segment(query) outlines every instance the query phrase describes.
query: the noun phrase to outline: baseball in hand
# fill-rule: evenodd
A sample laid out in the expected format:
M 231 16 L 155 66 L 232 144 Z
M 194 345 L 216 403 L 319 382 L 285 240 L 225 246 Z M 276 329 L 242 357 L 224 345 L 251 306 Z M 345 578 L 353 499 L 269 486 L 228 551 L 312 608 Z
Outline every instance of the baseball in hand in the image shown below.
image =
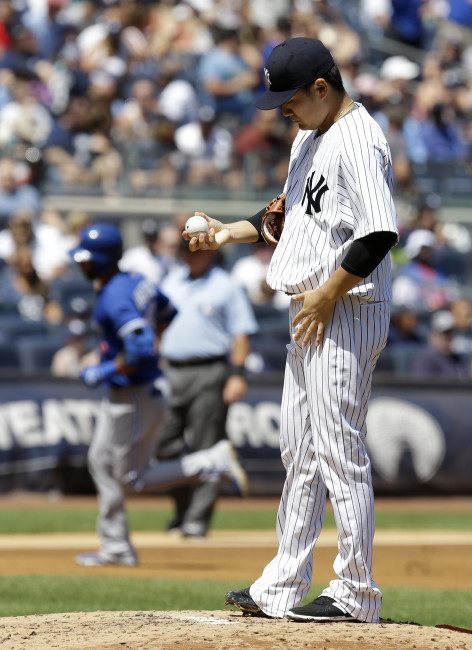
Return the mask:
M 186 232 L 190 235 L 194 235 L 198 234 L 202 232 L 208 232 L 209 228 L 208 223 L 205 218 L 201 216 L 196 215 L 191 217 L 186 221 L 185 228 Z

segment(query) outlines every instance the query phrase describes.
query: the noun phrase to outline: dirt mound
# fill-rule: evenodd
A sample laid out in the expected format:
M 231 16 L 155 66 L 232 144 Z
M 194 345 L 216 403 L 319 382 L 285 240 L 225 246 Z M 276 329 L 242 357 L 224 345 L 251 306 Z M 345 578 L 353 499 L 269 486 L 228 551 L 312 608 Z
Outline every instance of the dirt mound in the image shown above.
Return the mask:
M 354 650 L 414 648 L 420 650 L 472 649 L 472 635 L 453 630 L 418 626 L 414 624 L 383 622 L 379 625 L 348 623 L 299 623 L 281 620 L 247 617 L 233 611 L 149 611 L 107 612 L 99 611 L 90 613 L 82 612 L 15 617 L 0 619 L 0 646 L 9 650 L 49 650 L 53 648 L 72 650 L 168 650 L 172 649 L 211 650 L 267 649 L 274 650 L 317 648 L 329 650 Z

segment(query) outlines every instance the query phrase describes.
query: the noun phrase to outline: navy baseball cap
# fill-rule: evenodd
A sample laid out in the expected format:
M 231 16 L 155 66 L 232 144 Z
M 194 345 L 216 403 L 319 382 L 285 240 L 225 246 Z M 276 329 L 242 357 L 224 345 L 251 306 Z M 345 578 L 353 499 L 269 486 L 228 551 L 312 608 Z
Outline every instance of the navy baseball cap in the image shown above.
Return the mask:
M 299 88 L 312 82 L 327 72 L 335 63 L 330 52 L 320 40 L 304 37 L 289 38 L 275 47 L 272 51 L 267 60 L 264 71 L 269 87 L 266 91 L 255 103 L 256 107 L 263 110 L 269 110 L 279 107 L 293 96 Z

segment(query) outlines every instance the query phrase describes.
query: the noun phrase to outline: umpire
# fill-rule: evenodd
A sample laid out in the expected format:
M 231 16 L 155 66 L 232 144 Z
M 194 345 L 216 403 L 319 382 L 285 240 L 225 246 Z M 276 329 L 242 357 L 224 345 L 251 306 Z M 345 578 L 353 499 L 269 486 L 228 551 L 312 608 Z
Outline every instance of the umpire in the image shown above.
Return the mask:
M 225 427 L 229 404 L 242 399 L 246 395 L 247 385 L 244 373 L 245 360 L 250 348 L 249 336 L 257 331 L 257 325 L 249 300 L 230 274 L 217 263 L 220 252 L 208 251 L 192 254 L 184 241 L 180 252 L 183 265 L 164 279 L 162 287 L 179 312 L 162 337 L 160 353 L 167 362 L 166 372 L 172 388 L 171 407 L 160 436 L 158 455 L 161 460 L 178 457 L 184 450 L 195 451 L 206 449 L 226 437 Z M 170 531 L 181 533 L 185 537 L 200 538 L 207 534 L 219 489 L 219 481 L 211 480 L 203 483 L 178 488 L 172 492 L 175 502 L 175 515 L 168 527 Z

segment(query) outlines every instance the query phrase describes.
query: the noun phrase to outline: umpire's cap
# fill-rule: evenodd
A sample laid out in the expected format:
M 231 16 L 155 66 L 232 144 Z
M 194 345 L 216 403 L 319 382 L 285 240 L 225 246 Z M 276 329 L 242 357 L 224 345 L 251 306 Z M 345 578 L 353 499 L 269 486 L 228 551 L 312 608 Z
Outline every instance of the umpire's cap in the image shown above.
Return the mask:
M 304 37 L 289 38 L 275 47 L 269 56 L 264 71 L 269 87 L 266 91 L 255 103 L 256 107 L 263 110 L 269 110 L 279 107 L 293 96 L 299 88 L 313 82 L 328 71 L 335 63 L 330 52 L 320 40 Z
M 120 231 L 114 225 L 106 223 L 96 223 L 87 226 L 80 231 L 78 245 L 69 252 L 74 261 L 78 263 L 82 262 L 91 261 L 93 270 L 97 274 L 104 273 L 113 269 L 122 255 L 123 251 L 123 244 Z

